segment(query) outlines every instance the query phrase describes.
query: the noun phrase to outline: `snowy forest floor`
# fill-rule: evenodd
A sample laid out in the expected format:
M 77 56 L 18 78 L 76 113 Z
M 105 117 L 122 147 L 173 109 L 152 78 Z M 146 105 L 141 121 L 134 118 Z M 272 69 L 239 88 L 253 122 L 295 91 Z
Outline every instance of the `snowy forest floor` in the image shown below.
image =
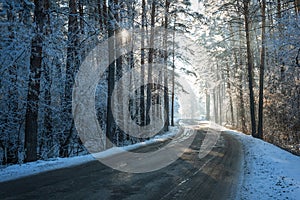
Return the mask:
M 235 199 L 249 200 L 256 199 L 286 199 L 297 200 L 300 195 L 300 158 L 273 145 L 246 135 L 233 131 L 228 130 L 225 131 L 235 136 L 243 145 L 243 159 L 242 172 L 239 185 L 239 191 Z M 18 165 L 14 165 L 0 168 L 0 182 L 3 182 L 47 171 L 74 166 L 89 162 L 95 159 L 90 155 L 89 155 L 70 158 L 59 158 L 46 161 L 40 161 Z M 177 133 L 178 128 L 172 128 L 170 132 L 162 136 L 157 137 L 149 141 L 125 147 L 124 149 L 129 150 L 153 143 L 163 141 L 169 137 Z M 104 157 L 118 153 L 118 149 L 114 148 L 96 155 Z

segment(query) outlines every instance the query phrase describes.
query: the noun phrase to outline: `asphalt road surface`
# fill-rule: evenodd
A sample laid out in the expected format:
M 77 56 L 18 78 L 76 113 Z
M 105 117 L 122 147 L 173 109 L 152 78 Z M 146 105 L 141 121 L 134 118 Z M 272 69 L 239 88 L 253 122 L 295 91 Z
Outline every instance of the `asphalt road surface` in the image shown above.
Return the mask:
M 204 199 L 234 199 L 240 172 L 241 154 L 241 145 L 235 138 L 225 132 L 222 132 L 216 144 L 207 156 L 201 159 L 198 157 L 200 147 L 207 131 L 204 129 L 198 129 L 193 142 L 181 157 L 168 166 L 156 171 L 144 173 L 129 173 L 117 171 L 106 166 L 97 161 L 93 161 L 79 166 L 61 169 L 23 178 L 17 180 L 0 183 L 0 199 L 57 199 L 55 200 L 70 199 L 74 200 L 81 199 L 89 199 L 104 200 L 108 199 L 117 200 L 124 199 L 128 200 L 165 199 L 180 199 L 191 200 L 195 199 L 199 200 Z M 140 152 L 151 151 L 162 147 L 168 141 L 140 148 L 134 151 Z

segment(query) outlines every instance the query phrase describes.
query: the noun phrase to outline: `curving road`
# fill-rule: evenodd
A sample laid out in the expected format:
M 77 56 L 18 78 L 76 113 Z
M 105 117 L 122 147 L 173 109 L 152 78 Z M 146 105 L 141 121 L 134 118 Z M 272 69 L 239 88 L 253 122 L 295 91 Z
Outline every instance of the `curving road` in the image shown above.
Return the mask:
M 12 181 L 0 183 L 0 199 L 60 199 L 70 199 L 74 200 L 81 199 L 94 199 L 98 200 L 107 199 L 117 200 L 124 199 L 128 200 L 151 199 L 183 199 L 188 200 L 199 199 L 233 199 L 236 190 L 240 172 L 241 154 L 241 144 L 233 137 L 225 132 L 222 132 L 217 142 L 206 157 L 199 159 L 199 151 L 207 131 L 206 127 L 199 128 L 199 124 L 190 120 L 183 123 L 189 124 L 188 129 L 195 131 L 196 135 L 192 144 L 181 157 L 170 165 L 157 171 L 137 174 L 121 172 L 110 168 L 97 161 L 90 162 L 82 165 L 48 172 Z M 154 144 L 135 150 L 137 152 L 146 152 L 161 148 L 170 140 Z

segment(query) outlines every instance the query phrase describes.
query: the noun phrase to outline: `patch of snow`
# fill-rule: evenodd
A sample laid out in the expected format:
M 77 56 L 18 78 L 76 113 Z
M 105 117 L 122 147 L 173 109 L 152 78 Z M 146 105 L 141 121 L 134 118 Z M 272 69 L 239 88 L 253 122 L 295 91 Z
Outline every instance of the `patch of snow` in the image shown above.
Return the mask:
M 114 147 L 110 149 L 91 155 L 92 154 L 87 155 L 68 158 L 57 158 L 46 161 L 39 160 L 39 161 L 9 166 L 4 168 L 0 168 L 0 182 L 3 182 L 20 178 L 45 172 L 62 168 L 72 167 L 96 160 L 95 158 L 105 158 L 122 152 L 132 150 L 151 144 L 159 142 L 164 141 L 176 135 L 179 131 L 179 127 L 170 127 L 170 130 L 166 133 L 162 135 L 158 135 L 151 139 L 144 142 L 122 147 Z
M 244 134 L 233 131 L 228 131 L 241 141 L 243 145 L 244 156 L 243 171 L 239 193 L 236 199 L 243 200 L 264 199 L 281 200 L 283 199 L 296 200 L 300 199 L 300 157 L 283 150 L 274 145 L 271 144 Z

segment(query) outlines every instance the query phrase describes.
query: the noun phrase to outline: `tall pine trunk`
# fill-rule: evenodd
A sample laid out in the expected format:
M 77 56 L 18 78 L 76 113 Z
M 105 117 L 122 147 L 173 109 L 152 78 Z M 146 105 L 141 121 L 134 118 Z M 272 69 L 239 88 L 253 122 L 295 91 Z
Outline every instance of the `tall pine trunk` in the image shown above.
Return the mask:
M 174 112 L 175 106 L 175 28 L 176 18 L 175 16 L 174 23 L 173 31 L 172 52 L 173 50 L 172 55 L 173 56 L 172 63 L 172 94 L 171 105 L 172 103 L 171 110 L 171 126 L 174 126 L 174 114 L 175 110 Z
M 206 120 L 210 121 L 211 116 L 210 115 L 210 107 L 211 99 L 210 101 L 211 97 L 210 99 L 210 93 L 209 89 L 206 89 L 205 94 L 206 92 Z
M 239 113 L 239 117 L 241 120 L 241 124 L 242 132 L 245 133 L 247 132 L 246 119 L 245 108 L 243 82 L 244 82 L 243 73 L 244 69 L 243 68 L 243 63 L 244 57 L 243 59 L 243 54 L 242 50 L 243 46 L 242 38 L 243 38 L 242 34 L 241 27 L 239 27 L 239 64 L 240 70 L 239 68 L 239 73 L 238 75 L 239 79 L 238 83 L 239 83 L 238 87 L 239 101 L 240 112 Z
M 29 162 L 37 160 L 37 148 L 38 126 L 38 108 L 40 89 L 41 68 L 42 64 L 43 56 L 43 39 L 42 35 L 44 31 L 44 21 L 46 17 L 45 8 L 45 4 L 48 0 L 34 0 L 35 7 L 34 12 L 34 21 L 36 25 L 35 30 L 35 34 L 32 40 L 31 48 L 30 67 L 30 74 L 28 86 L 27 103 L 26 113 L 25 118 L 25 148 L 26 156 L 25 161 Z
M 115 54 L 119 57 L 116 57 L 116 78 L 115 76 L 116 81 L 118 81 L 122 78 L 123 72 L 122 73 L 123 67 L 122 68 L 123 63 L 123 57 L 121 54 L 120 49 L 122 45 L 122 39 L 118 38 L 117 35 L 119 35 L 121 32 L 121 27 L 118 25 L 121 23 L 122 17 L 119 11 L 120 8 L 121 10 L 125 9 L 121 7 L 121 4 L 119 4 L 118 0 L 114 0 L 114 3 L 119 9 L 115 11 L 114 14 L 114 19 L 116 20 L 115 35 L 116 35 L 115 40 Z M 117 146 L 119 146 L 123 139 L 122 129 L 116 127 L 115 140 Z M 116 98 L 118 99 L 117 102 L 122 102 L 122 90 L 119 90 L 117 95 Z M 112 105 L 114 106 L 118 106 L 118 110 L 122 110 L 123 113 L 123 103 L 129 103 L 127 102 L 123 102 L 122 105 Z
M 145 80 L 145 40 L 145 36 L 146 18 L 146 1 L 144 0 L 142 0 L 142 19 L 141 42 L 141 76 L 140 76 L 142 88 L 141 86 L 140 91 L 140 125 L 143 126 L 144 126 L 146 122 L 145 113 L 145 86 L 144 88 Z
M 229 97 L 229 104 L 231 117 L 230 120 L 232 125 L 236 124 L 234 122 L 234 118 L 233 103 L 232 93 L 231 88 L 230 75 L 230 71 L 229 64 L 227 64 L 227 71 L 226 69 L 227 77 L 227 90 Z M 236 65 L 237 67 L 237 59 L 235 59 Z M 236 58 L 236 53 L 235 56 Z
M 150 113 L 150 109 L 152 102 L 152 91 L 153 87 L 152 80 L 152 68 L 154 57 L 154 32 L 155 24 L 156 6 L 156 1 L 154 0 L 152 0 L 151 11 L 151 22 L 150 41 L 150 45 L 148 59 L 148 72 L 147 83 L 148 81 L 147 88 L 147 93 L 146 112 L 146 123 L 147 125 L 151 123 L 150 120 L 150 115 L 153 113 Z
M 80 64 L 79 51 L 79 40 L 78 36 L 79 34 L 77 4 L 76 0 L 69 0 L 69 7 L 70 9 L 68 25 L 68 39 L 67 56 L 66 69 L 65 90 L 63 106 L 63 114 L 65 115 L 64 122 L 64 129 L 62 137 L 60 139 L 60 151 L 59 153 L 60 157 L 69 157 L 69 145 L 73 136 L 74 128 L 74 121 L 72 115 L 72 90 L 75 80 L 75 75 L 78 68 Z
M 251 124 L 252 131 L 252 135 L 253 137 L 257 137 L 256 130 L 256 126 L 255 107 L 255 103 L 253 87 L 253 59 L 251 50 L 250 31 L 250 17 L 249 8 L 250 2 L 249 0 L 245 0 L 243 1 L 244 5 L 244 21 L 246 34 L 247 54 L 247 60 L 248 78 L 249 94 L 250 104 Z
M 164 131 L 168 131 L 169 129 L 169 100 L 168 81 L 168 69 L 167 65 L 168 57 L 168 47 L 167 43 L 168 35 L 168 17 L 169 7 L 170 3 L 169 0 L 165 0 L 165 10 L 164 29 L 163 45 L 164 53 L 164 68 L 165 66 L 164 73 L 164 107 L 165 113 L 163 114 L 166 114 L 165 118 Z
M 258 138 L 263 138 L 263 107 L 264 89 L 264 79 L 265 61 L 265 50 L 266 52 L 265 46 L 265 42 L 266 16 L 266 0 L 262 0 L 262 41 L 261 54 L 260 73 L 259 92 L 259 103 L 258 122 Z
M 44 96 L 45 107 L 44 114 L 44 123 L 43 136 L 46 137 L 46 143 L 43 145 L 46 145 L 46 148 L 52 148 L 53 144 L 53 139 L 52 128 L 53 130 L 52 123 L 53 122 L 52 115 L 52 111 L 51 102 L 52 104 L 51 95 L 51 88 L 52 84 L 51 67 L 49 63 L 44 62 L 43 65 L 43 73 L 45 81 L 44 88 L 43 88 L 45 93 Z M 49 14 L 47 14 L 46 17 L 46 27 L 44 32 L 46 37 L 48 37 L 51 33 L 51 29 L 50 18 Z M 45 3 L 45 9 L 47 13 L 49 13 L 50 9 L 50 2 L 47 0 Z
M 115 46 L 115 40 L 109 39 L 108 41 L 109 59 L 108 80 L 108 86 L 107 107 L 106 128 L 106 137 L 107 139 L 106 144 L 106 148 L 111 148 L 114 138 L 115 131 L 113 114 L 112 111 L 112 96 L 115 85 L 115 63 L 116 65 L 115 58 L 115 50 L 114 52 Z M 107 21 L 108 27 L 108 38 L 112 38 L 114 36 L 115 32 L 113 24 L 113 21 L 112 21 L 114 17 L 112 13 L 113 7 L 113 2 L 114 1 L 110 0 L 108 2 L 108 14 L 107 12 L 108 19 L 108 23 Z

